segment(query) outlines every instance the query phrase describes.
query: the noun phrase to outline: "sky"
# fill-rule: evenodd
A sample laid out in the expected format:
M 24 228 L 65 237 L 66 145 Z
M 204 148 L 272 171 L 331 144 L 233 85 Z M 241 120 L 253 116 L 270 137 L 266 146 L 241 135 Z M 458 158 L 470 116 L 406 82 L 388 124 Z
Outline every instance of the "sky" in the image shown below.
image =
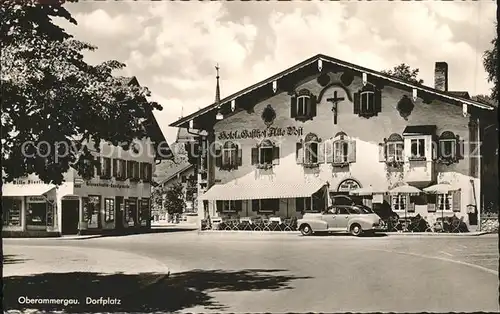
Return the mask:
M 177 130 L 167 126 L 178 119 L 213 103 L 215 96 L 216 74 L 214 65 L 219 64 L 221 92 L 222 98 L 279 72 L 319 53 L 375 70 L 390 69 L 402 62 L 419 69 L 424 85 L 433 86 L 434 64 L 438 61 L 447 61 L 449 68 L 449 90 L 466 90 L 472 95 L 490 93 L 491 84 L 487 83 L 487 75 L 482 65 L 482 55 L 486 49 L 490 49 L 495 30 L 496 3 L 492 1 L 464 2 L 385 2 L 380 1 L 364 2 L 221 2 L 82 1 L 65 5 L 79 25 L 58 21 L 75 38 L 95 45 L 99 49 L 84 55 L 89 63 L 117 60 L 126 64 L 126 69 L 119 75 L 136 76 L 140 84 L 149 88 L 152 94 L 151 99 L 159 102 L 163 107 L 163 111 L 156 111 L 155 115 L 168 142 L 174 142 Z

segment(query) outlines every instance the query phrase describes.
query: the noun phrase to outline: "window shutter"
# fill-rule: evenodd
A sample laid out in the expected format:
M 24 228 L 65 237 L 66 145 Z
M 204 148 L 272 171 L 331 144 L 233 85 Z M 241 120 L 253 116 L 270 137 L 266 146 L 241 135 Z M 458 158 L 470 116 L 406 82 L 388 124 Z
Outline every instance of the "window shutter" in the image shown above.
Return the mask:
M 326 140 L 328 141 L 324 142 L 325 157 L 326 163 L 333 163 L 333 141 L 331 140 Z
M 304 162 L 304 152 L 302 143 L 296 143 L 296 163 L 299 164 L 303 164 Z
M 139 165 L 139 179 L 144 180 L 145 180 L 145 174 L 144 176 L 145 168 L 144 170 L 145 166 L 145 163 L 140 162 Z
M 237 164 L 238 166 L 242 166 L 242 148 L 240 147 L 238 147 L 238 160 Z
M 386 147 L 385 143 L 380 143 L 378 144 L 379 154 L 379 162 L 385 162 L 386 160 Z
M 460 212 L 461 210 L 461 194 L 460 190 L 456 191 L 453 191 L 452 194 L 452 208 L 454 212 Z
M 148 182 L 151 182 L 152 180 L 152 164 L 149 164 L 148 162 L 147 167 L 147 174 L 146 178 Z
M 126 178 L 131 179 L 133 174 L 132 171 L 132 164 L 133 162 L 129 160 L 130 161 L 126 161 L 126 165 L 127 171 Z
M 113 159 L 112 164 L 113 164 L 112 167 L 113 167 L 112 171 L 112 175 L 115 179 L 117 176 L 117 163 L 118 165 L 117 159 Z
M 436 212 L 437 200 L 437 195 L 435 194 L 428 194 L 427 197 L 427 211 L 430 212 Z
M 216 211 L 218 212 L 222 212 L 223 210 L 223 201 L 219 200 L 217 200 L 216 203 Z
M 236 200 L 235 203 L 235 210 L 239 212 L 242 211 L 242 200 Z
M 377 114 L 382 111 L 382 102 L 381 104 L 382 99 L 381 90 L 377 89 L 375 89 L 374 94 L 374 113 Z
M 348 149 L 349 147 L 348 156 L 348 162 L 356 162 L 356 140 L 351 140 L 350 142 L 349 140 L 349 144 Z
M 296 95 L 292 95 L 294 96 L 291 96 L 291 104 L 290 108 L 291 112 L 291 118 L 293 118 L 297 117 L 297 99 Z
M 229 165 L 233 168 L 237 168 L 238 164 L 239 164 L 238 155 L 239 149 L 238 151 L 237 145 L 235 149 L 230 151 L 231 157 L 231 165 Z
M 215 166 L 219 168 L 222 166 L 222 151 L 219 149 L 218 149 L 214 152 L 216 153 L 215 156 Z
M 408 194 L 406 198 L 407 210 L 407 211 L 411 213 L 415 212 L 415 203 L 413 201 L 412 197 Z
M 95 167 L 97 176 L 100 176 L 102 172 L 102 169 L 101 168 L 103 164 L 103 162 L 102 158 L 98 157 L 95 159 L 97 159 L 97 163 Z
M 432 145 L 432 158 L 433 160 L 437 160 L 441 155 L 441 141 L 439 139 L 433 138 L 435 143 L 437 143 L 437 145 Z
M 325 161 L 325 144 L 327 143 L 322 142 L 318 142 L 318 155 L 317 157 L 318 163 L 324 163 Z
M 465 147 L 464 142 L 465 141 L 461 140 L 459 135 L 456 135 L 456 159 L 459 160 L 464 159 L 464 151 Z M 473 145 L 475 150 L 477 145 Z M 477 151 L 472 152 L 475 153 L 477 156 Z M 475 158 L 475 156 L 471 156 L 471 158 Z
M 315 95 L 311 95 L 310 98 L 310 106 L 309 117 L 312 118 L 316 116 L 317 114 L 317 99 Z
M 253 147 L 251 151 L 251 164 L 254 165 L 259 164 L 259 148 L 257 147 Z
M 274 165 L 278 165 L 279 164 L 280 156 L 280 150 L 279 146 L 274 146 L 273 149 L 273 160 L 272 164 Z
M 360 94 L 361 93 L 358 92 L 354 93 L 353 105 L 354 113 L 355 114 L 359 114 L 360 112 Z
M 254 199 L 253 201 L 252 199 L 252 211 L 257 212 L 260 210 L 260 203 L 258 199 Z

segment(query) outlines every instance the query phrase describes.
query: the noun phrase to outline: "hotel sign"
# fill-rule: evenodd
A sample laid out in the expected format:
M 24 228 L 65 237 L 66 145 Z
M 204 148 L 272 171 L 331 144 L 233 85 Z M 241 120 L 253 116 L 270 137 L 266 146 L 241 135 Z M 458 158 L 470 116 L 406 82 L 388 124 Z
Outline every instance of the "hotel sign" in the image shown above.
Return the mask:
M 247 129 L 231 131 L 224 131 L 220 132 L 218 136 L 218 140 L 239 139 L 254 139 L 272 137 L 295 136 L 303 136 L 303 127 L 288 126 L 283 128 L 279 127 L 271 127 L 263 130 L 257 129 Z
M 360 188 L 360 186 L 356 181 L 351 179 L 344 180 L 346 181 L 341 182 L 338 188 L 338 192 L 346 192 Z

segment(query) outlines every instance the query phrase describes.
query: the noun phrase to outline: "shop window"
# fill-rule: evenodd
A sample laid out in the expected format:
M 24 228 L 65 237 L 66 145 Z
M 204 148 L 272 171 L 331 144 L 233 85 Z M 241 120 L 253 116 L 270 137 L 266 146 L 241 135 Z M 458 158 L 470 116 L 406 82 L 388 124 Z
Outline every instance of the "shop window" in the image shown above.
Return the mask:
M 407 204 L 407 195 L 405 194 L 399 194 L 397 195 L 393 195 L 391 201 L 391 205 L 393 210 L 395 211 L 399 210 L 400 211 L 404 211 L 406 208 Z
M 26 224 L 29 226 L 47 226 L 47 204 L 46 200 L 41 197 L 27 197 L 27 205 Z
M 13 198 L 2 197 L 2 210 L 3 222 L 3 226 L 21 226 L 21 212 L 22 200 Z
M 279 199 L 258 199 L 252 201 L 252 210 L 257 212 L 266 213 L 272 213 L 278 211 L 279 211 Z
M 296 211 L 298 212 L 302 212 L 311 211 L 312 204 L 311 197 L 298 197 L 300 198 L 296 198 Z
M 140 163 L 140 178 L 143 182 L 148 183 L 146 182 L 151 182 L 152 178 L 152 165 L 149 163 Z
M 280 151 L 279 147 L 275 146 L 275 144 L 269 140 L 264 140 L 256 147 L 252 148 L 252 164 L 255 165 L 259 168 L 266 169 L 270 168 L 274 165 L 279 164 L 280 155 Z
M 421 138 L 417 139 L 411 139 L 411 155 L 410 160 L 426 160 L 425 148 L 426 146 L 425 139 Z
M 111 167 L 111 160 L 110 158 L 102 157 L 100 160 L 99 175 L 101 179 L 110 179 L 111 177 L 112 170 Z
M 139 181 L 140 177 L 139 170 L 139 163 L 135 161 L 129 161 L 131 160 L 127 161 L 127 176 L 129 180 L 134 181 Z
M 139 213 L 139 218 L 141 226 L 147 226 L 150 216 L 150 199 L 148 198 L 143 198 L 138 202 L 140 202 Z
M 217 201 L 217 211 L 225 213 L 236 212 L 241 211 L 242 209 L 242 201 L 240 200 L 226 200 L 224 201 Z
M 86 218 L 87 223 L 88 221 L 88 227 L 91 228 L 96 228 L 100 227 L 101 200 L 101 196 L 93 196 L 89 195 L 87 199 Z
M 376 89 L 373 85 L 368 84 L 359 91 L 354 94 L 354 114 L 357 114 L 362 117 L 369 118 L 373 116 L 377 116 L 380 111 L 381 113 L 381 94 L 380 90 Z
M 452 194 L 450 193 L 446 194 L 438 194 L 437 197 L 437 209 L 440 210 L 448 211 L 452 209 Z
M 104 204 L 105 208 L 105 221 L 108 222 L 113 222 L 115 218 L 115 208 L 114 199 L 112 199 L 106 198 Z
M 316 96 L 311 94 L 311 92 L 305 89 L 301 89 L 296 95 L 292 96 L 291 101 L 291 117 L 299 121 L 304 121 L 312 119 L 316 116 Z
M 230 141 L 225 142 L 221 149 L 216 151 L 216 167 L 222 170 L 232 170 L 237 168 L 242 165 L 242 151 L 240 147 L 236 144 Z
M 127 176 L 126 175 L 126 162 L 125 160 L 117 159 L 113 159 L 113 177 L 118 180 L 123 181 L 121 180 L 126 180 Z
M 128 226 L 137 226 L 138 224 L 137 219 L 138 221 L 138 205 L 137 198 L 133 197 L 126 199 L 125 208 L 125 221 Z

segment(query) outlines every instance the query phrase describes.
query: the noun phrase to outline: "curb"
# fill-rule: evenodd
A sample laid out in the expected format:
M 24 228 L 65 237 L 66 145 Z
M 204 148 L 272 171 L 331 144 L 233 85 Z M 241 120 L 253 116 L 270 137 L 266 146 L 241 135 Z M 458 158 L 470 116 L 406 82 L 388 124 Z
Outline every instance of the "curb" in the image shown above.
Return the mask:
M 300 231 L 257 231 L 235 230 L 205 230 L 203 231 L 198 231 L 198 235 L 220 235 L 224 234 L 239 235 L 249 235 L 253 236 L 274 235 L 278 236 L 279 235 L 287 236 L 296 235 L 300 235 Z M 391 232 L 377 233 L 379 234 L 383 234 L 389 237 L 469 237 L 480 236 L 490 234 L 494 234 L 489 232 L 484 231 L 484 232 L 453 233 L 442 233 L 420 232 L 409 233 L 397 232 Z

